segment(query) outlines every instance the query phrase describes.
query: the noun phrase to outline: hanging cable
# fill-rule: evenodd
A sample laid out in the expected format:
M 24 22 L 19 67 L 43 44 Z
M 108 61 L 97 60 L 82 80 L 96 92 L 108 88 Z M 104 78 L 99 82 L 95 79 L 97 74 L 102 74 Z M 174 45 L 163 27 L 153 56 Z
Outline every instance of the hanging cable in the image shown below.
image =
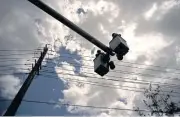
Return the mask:
M 12 64 L 4 65 L 0 65 L 0 67 L 4 67 L 13 66 L 20 66 L 25 65 L 23 66 L 33 65 L 31 64 L 22 64 L 18 63 L 20 64 Z
M 95 77 L 94 75 L 90 76 L 80 74 L 76 75 L 78 74 L 72 74 L 60 72 L 56 72 L 56 74 L 69 75 L 81 77 L 86 77 L 96 79 L 106 80 L 113 81 L 123 82 L 130 83 L 134 84 L 135 82 L 135 84 L 148 85 L 151 83 L 149 82 L 144 82 L 138 81 L 138 82 L 131 79 L 128 79 L 131 81 L 124 80 L 123 77 L 121 78 L 117 77 L 118 79 L 103 78 Z M 159 85 L 165 87 L 178 87 L 178 85 L 171 84 L 165 83 L 161 83 L 151 82 L 152 85 Z M 45 74 L 46 73 L 51 73 L 49 74 L 54 73 L 55 73 L 55 72 L 41 71 L 42 72 Z M 123 79 L 123 80 L 119 80 L 119 79 Z
M 171 80 L 175 80 L 180 81 L 180 79 L 172 78 L 161 77 L 153 76 L 155 77 L 151 76 L 146 76 L 146 74 L 139 74 L 135 72 L 130 72 L 128 73 L 128 71 L 124 71 L 120 72 L 116 72 L 114 73 L 126 74 L 130 75 L 129 74 L 138 75 L 142 75 L 148 77 L 158 78 L 162 78 L 163 80 L 163 78 Z M 132 78 L 120 77 L 121 76 L 117 76 L 119 77 L 111 75 L 107 75 L 104 77 L 109 77 L 120 78 L 134 80 Z M 58 67 L 52 67 L 44 66 L 42 67 L 50 68 L 54 68 L 58 69 Z M 83 73 L 86 74 L 90 74 L 95 75 L 97 74 L 86 72 Z M 86 68 L 88 69 L 86 70 L 90 69 L 92 69 L 94 68 L 86 67 L 81 66 L 81 67 Z M 142 81 L 151 82 L 153 81 L 139 80 L 135 80 L 138 81 Z M 162 82 L 157 82 L 158 84 Z M 78 67 L 76 66 L 74 65 L 74 67 Z M 64 69 L 67 70 L 69 69 Z M 174 85 L 176 84 L 171 84 Z M 164 84 L 166 84 L 165 82 Z M 168 82 L 167 84 L 169 84 Z
M 1 71 L 5 71 L 5 72 L 9 71 L 20 70 L 25 70 L 29 71 L 31 69 L 29 68 L 19 68 L 15 67 L 13 68 L 1 69 L 0 70 Z
M 25 51 L 25 52 L 29 51 L 27 52 L 32 51 L 42 51 L 44 49 L 42 48 L 38 48 L 40 49 L 36 49 L 24 50 L 23 49 L 19 50 L 13 49 L 14 50 L 6 49 L 0 49 L 0 52 L 4 51 L 6 52 L 10 51 L 8 52 L 13 52 L 14 51 L 16 52 L 21 51 Z
M 166 69 L 170 69 L 180 71 L 180 69 L 176 68 L 171 68 L 162 66 L 154 65 L 148 65 L 140 63 L 131 62 L 125 61 L 121 61 L 121 63 L 127 63 L 131 64 L 140 65 L 152 67 L 162 68 Z M 59 57 L 64 56 L 64 57 L 73 58 L 72 55 L 77 55 L 78 54 L 60 54 Z M 82 60 L 85 61 L 91 61 L 95 58 L 91 56 L 84 56 L 82 55 L 83 58 L 91 58 L 88 60 Z M 112 61 L 117 61 L 120 62 L 118 60 L 114 60 Z M 55 51 L 50 50 L 50 51 L 55 52 Z M 167 72 L 169 71 L 165 71 L 163 72 Z M 67 57 L 66 55 L 67 55 L 68 55 Z M 70 57 L 69 55 L 71 55 Z M 118 64 L 117 63 L 117 65 L 118 65 Z
M 23 72 L 25 73 L 21 72 L 15 72 L 13 73 L 9 74 L 11 73 L 0 73 L 0 75 L 9 75 L 20 74 L 24 74 L 25 75 L 29 73 Z
M 18 54 L 6 54 L 0 55 L 1 58 L 8 56 L 21 56 L 24 55 L 22 56 L 27 55 L 31 55 L 35 54 L 34 55 L 39 53 L 20 53 Z
M 54 105 L 56 105 L 68 106 L 75 107 L 87 108 L 98 109 L 113 110 L 122 111 L 132 111 L 136 112 L 137 110 L 133 109 L 129 109 L 117 108 L 103 107 L 97 106 L 83 105 L 78 105 L 66 103 L 61 103 L 60 105 L 60 102 L 54 102 L 40 101 L 30 100 L 24 99 L 21 101 L 31 103 L 41 104 Z M 11 101 L 13 100 L 4 99 L 0 99 L 1 102 L 7 101 Z M 146 110 L 138 110 L 140 111 L 150 112 L 152 111 Z
M 127 65 L 122 64 L 120 65 L 121 64 L 116 64 L 116 66 L 124 67 L 133 68 L 141 69 L 146 70 L 158 72 L 169 73 L 177 74 L 180 75 L 180 73 L 176 72 L 171 72 L 173 71 L 169 72 L 171 71 L 162 70 L 154 69 L 147 68 L 143 68 L 135 66 Z M 73 57 L 59 56 L 60 59 L 57 60 L 68 60 L 66 59 L 68 58 L 73 58 Z M 48 60 L 46 61 L 43 62 L 48 62 L 53 63 L 55 62 L 49 61 Z M 71 64 L 77 64 L 75 62 L 73 63 L 72 61 Z M 81 60 L 84 61 L 89 61 L 87 60 Z M 49 60 L 53 60 L 54 59 L 49 59 Z M 119 70 L 115 70 L 113 71 L 117 71 Z M 92 67 L 94 66 L 89 66 Z M 61 58 L 62 58 L 63 59 L 61 59 Z
M 34 58 L 33 60 L 28 59 L 30 60 L 22 59 L 24 58 L 20 59 L 8 59 L 0 60 L 0 62 L 14 62 L 15 60 L 15 62 L 19 60 L 19 61 L 30 62 L 34 62 Z
M 16 60 L 20 59 L 24 59 L 24 57 L 2 57 L 4 58 L 0 58 L 0 60 L 6 60 L 4 59 L 9 60 L 11 60 L 18 59 Z M 32 57 L 33 59 L 37 58 L 36 59 L 39 57 Z
M 88 81 L 76 79 L 68 78 L 63 79 L 69 81 L 70 81 L 78 83 L 81 83 L 88 84 L 86 83 L 90 84 L 88 83 L 100 86 L 112 88 L 126 90 L 132 91 L 136 91 L 137 90 L 130 90 L 133 89 L 139 89 L 137 91 L 140 92 L 145 92 L 143 91 L 147 88 L 141 88 L 126 86 L 117 85 L 111 84 L 107 84 L 98 82 Z M 42 75 L 42 76 L 50 79 L 59 79 L 57 77 L 55 78 L 55 76 L 49 75 L 39 74 Z M 180 93 L 178 92 L 163 91 L 161 92 L 166 93 L 172 93 L 180 95 Z M 124 88 L 132 88 L 130 89 L 122 89 Z M 176 95 L 175 97 L 177 97 Z

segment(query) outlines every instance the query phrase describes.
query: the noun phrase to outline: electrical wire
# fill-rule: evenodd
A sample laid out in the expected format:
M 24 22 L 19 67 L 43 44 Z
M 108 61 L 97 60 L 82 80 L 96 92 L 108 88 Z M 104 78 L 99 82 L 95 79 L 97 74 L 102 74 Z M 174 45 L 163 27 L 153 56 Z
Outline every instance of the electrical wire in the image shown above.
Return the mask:
M 112 72 L 118 73 L 119 72 L 126 74 L 129 74 L 138 75 L 136 74 L 149 77 L 157 77 L 156 75 L 149 74 L 145 74 L 141 73 L 131 72 L 120 70 L 113 70 Z M 77 67 L 81 67 L 85 68 L 94 69 L 92 67 L 94 66 L 84 65 L 80 65 L 76 63 L 71 62 L 67 62 Z M 164 77 L 159 77 L 160 78 L 168 79 L 173 80 L 180 80 L 180 79 L 176 78 Z M 133 68 L 131 66 L 121 65 L 120 66 L 128 67 Z M 133 67 L 135 68 L 142 69 L 147 70 L 144 68 Z M 173 74 L 177 74 L 180 75 L 180 73 L 176 73 L 172 72 Z M 155 70 L 153 71 L 158 71 L 156 70 Z M 172 73 L 170 72 L 169 72 L 167 73 Z M 54 63 L 53 61 L 52 63 Z M 127 72 L 129 73 L 126 73 Z
M 129 65 L 120 64 L 116 64 L 116 66 L 120 66 L 134 68 L 141 69 L 153 71 L 160 72 L 169 73 L 180 74 L 180 73 L 173 72 L 171 71 L 170 73 L 170 71 L 155 69 L 147 68 L 143 68 L 135 66 Z M 59 58 L 64 58 L 62 57 L 67 58 L 74 58 L 70 56 L 64 56 L 64 54 L 62 55 L 60 55 Z M 80 61 L 92 61 L 90 60 L 77 60 Z M 125 63 L 130 63 L 128 62 L 124 62 Z M 123 61 L 121 61 L 122 63 L 123 63 Z M 169 69 L 169 68 L 165 68 L 168 69 Z M 170 68 L 170 69 L 171 69 L 172 68 Z M 179 70 L 180 70 L 180 69 L 179 68 Z
M 4 72 L 10 71 L 21 70 L 25 70 L 30 71 L 30 68 L 18 68 L 14 67 L 14 68 L 0 69 L 0 71 L 6 71 Z
M 54 105 L 68 106 L 75 107 L 87 108 L 96 109 L 110 110 L 125 111 L 132 111 L 136 112 L 137 110 L 133 109 L 118 108 L 103 107 L 99 106 L 84 105 L 78 105 L 66 103 L 61 103 L 60 105 L 60 102 L 54 102 L 40 101 L 30 100 L 24 99 L 21 101 L 31 103 L 41 104 Z M 13 100 L 5 99 L 0 99 L 1 102 L 7 101 L 11 101 Z M 139 111 L 150 112 L 152 111 L 146 110 L 138 110 Z
M 158 77 L 154 75 L 151 75 L 151 74 L 140 74 L 140 73 L 132 72 L 131 75 L 132 73 L 135 73 L 135 74 L 132 75 L 136 75 L 139 74 L 139 75 L 148 75 L 149 77 Z M 175 79 L 169 78 L 169 77 L 167 78 L 167 77 L 160 77 L 160 78 L 164 78 L 169 80 L 180 80 L 180 79 L 175 78 Z M 124 73 L 124 74 L 129 74 L 131 72 L 123 71 L 121 70 L 122 73 Z M 152 82 L 152 81 L 141 80 L 141 81 Z M 78 65 L 77 67 L 83 67 L 84 66 Z M 172 85 L 178 86 L 176 84 L 171 84 Z M 93 69 L 93 68 L 88 67 L 89 69 Z M 161 82 L 155 82 L 155 83 L 160 83 L 161 84 Z M 163 83 L 163 84 L 169 84 L 169 83 Z M 111 77 L 115 77 L 115 76 L 111 76 Z M 95 74 L 92 74 L 92 75 L 95 75 Z M 106 75 L 107 77 L 108 75 Z M 131 78 L 130 80 L 132 80 Z M 53 67 L 54 68 L 54 67 Z M 116 72 L 117 73 L 117 72 Z M 127 72 L 127 73 L 126 72 Z M 151 75 L 151 76 L 150 75 Z M 153 82 L 154 83 L 154 82 Z M 173 86 L 174 87 L 174 86 Z
M 15 72 L 13 73 L 9 74 L 11 73 L 0 73 L 0 75 L 11 75 L 18 74 L 22 74 L 26 75 L 30 73 L 23 72 L 25 73 L 21 72 Z
M 22 57 L 19 57 L 20 55 L 35 54 L 39 54 L 37 53 L 41 51 L 39 50 L 43 50 L 39 48 L 40 49 L 26 50 L 8 50 L 2 49 L 4 50 L 0 49 L 0 62 L 1 63 L 3 63 L 0 66 L 0 72 L 2 72 L 4 73 L 0 73 L 0 75 L 6 75 L 9 73 L 7 72 L 11 72 L 8 74 L 13 74 L 12 71 L 14 71 L 21 70 L 25 72 L 30 71 L 30 68 L 21 68 L 23 67 L 19 68 L 18 66 L 26 66 L 26 67 L 33 64 L 29 63 L 31 64 L 27 63 L 23 63 L 25 64 L 19 63 L 14 63 L 19 60 L 27 62 L 32 62 L 32 60 L 30 59 L 26 60 Z M 10 57 L 10 56 L 14 56 L 12 55 L 18 55 L 18 57 Z M 18 51 L 19 52 L 19 51 L 22 53 L 15 53 Z M 4 53 L 3 55 L 1 53 L 1 52 L 5 52 Z M 5 63 L 8 62 L 8 64 Z M 2 58 L 1 56 L 2 56 L 3 56 Z M 17 67 L 14 67 L 15 66 Z
M 129 67 L 131 67 L 130 65 Z M 141 69 L 143 69 L 142 67 Z M 177 80 L 177 79 L 176 78 L 176 80 Z
M 4 67 L 4 66 L 3 65 L 3 67 Z M 132 80 L 132 79 L 131 78 L 131 80 Z
M 89 108 L 102 109 L 118 110 L 131 111 L 135 111 L 137 110 L 131 109 L 126 109 L 114 108 L 104 107 L 90 106 L 78 105 L 66 104 L 62 104 L 60 105 L 68 106 L 83 107 Z M 85 84 L 88 84 L 86 83 L 93 85 L 107 87 L 116 88 L 120 88 L 120 87 L 116 87 L 114 86 L 116 85 L 112 85 L 115 87 L 110 86 L 107 86 L 112 84 L 101 84 L 98 82 L 93 82 L 82 80 L 76 80 L 68 79 L 74 82 L 81 82 Z M 25 99 L 22 101 L 26 102 L 35 103 L 42 104 L 42 103 L 50 105 L 55 105 L 59 103 L 57 102 L 50 102 L 42 101 L 26 100 Z M 122 88 L 120 89 L 125 90 L 126 90 L 138 92 L 144 92 L 142 91 L 138 90 L 122 89 Z M 141 68 L 129 66 L 124 66 L 125 67 L 129 67 L 134 68 L 143 69 L 145 68 Z M 122 86 L 124 87 L 137 89 L 136 87 Z M 146 110 L 138 110 L 141 111 L 151 112 L 152 111 Z M 0 99 L 0 101 L 12 101 L 10 100 L 6 100 Z M 39 75 L 43 75 L 45 76 L 47 75 L 41 74 Z M 76 76 L 77 75 L 71 74 L 72 75 Z M 0 56 L 4 56 L 5 55 L 0 55 Z M 46 73 L 48 73 L 47 70 Z M 89 77 L 91 76 L 86 76 Z M 172 92 L 175 93 L 177 92 Z M 20 53 L 19 55 L 21 55 Z M 122 66 L 124 65 L 120 65 Z M 153 70 L 152 68 L 151 70 Z M 157 71 L 156 69 L 155 71 Z M 68 75 L 70 75 L 69 73 Z M 115 80 L 114 78 L 113 80 Z M 170 93 L 169 91 L 168 93 Z M 178 94 L 180 94 L 179 92 Z
M 136 67 L 123 65 L 118 65 L 121 66 L 126 67 L 135 68 L 147 70 L 151 70 L 149 69 L 148 69 Z M 88 68 L 86 67 L 87 65 L 80 65 L 76 67 L 79 67 Z M 73 65 L 78 65 L 77 63 L 67 62 Z M 164 72 L 162 70 L 158 70 L 150 69 L 153 71 L 159 71 Z M 94 68 L 90 68 L 94 66 L 90 66 L 88 65 L 88 67 L 89 69 L 93 69 Z M 121 70 L 115 70 L 111 72 L 116 72 L 116 73 Z M 179 74 L 180 76 L 180 73 L 176 73 L 172 72 L 173 74 Z M 144 74 L 147 75 L 151 75 L 149 74 Z M 172 73 L 170 72 L 168 72 L 168 73 Z M 125 72 L 127 71 L 122 71 Z M 153 76 L 154 78 L 154 75 Z M 84 67 L 84 66 L 85 66 L 85 67 Z M 166 73 L 167 73 L 167 72 L 166 72 Z
M 67 78 L 63 80 L 72 81 L 84 83 L 92 83 L 99 84 L 99 82 L 95 82 L 83 80 L 75 79 L 70 78 Z M 56 76 L 44 74 L 39 74 L 42 76 L 46 78 L 52 79 L 56 79 L 58 80 L 60 79 L 56 77 Z M 108 87 L 120 89 L 118 88 L 122 89 L 119 87 L 116 87 L 121 85 L 107 84 L 104 83 L 99 85 L 104 85 Z M 136 87 L 122 86 L 121 87 L 132 88 L 136 88 Z M 68 74 L 62 74 L 65 75 L 70 75 Z M 143 91 L 145 88 L 142 88 Z M 115 87 L 110 87 L 113 86 Z M 81 75 L 80 77 L 82 77 Z M 72 75 L 72 77 L 73 77 L 73 76 Z M 109 86 L 110 85 L 112 86 Z M 137 87 L 137 89 L 138 89 L 138 88 Z
M 39 48 L 39 49 L 26 50 L 20 49 L 22 50 L 18 50 L 14 49 L 13 50 L 7 49 L 0 49 L 0 52 L 4 51 L 6 52 L 10 52 L 17 51 L 15 52 L 20 51 L 25 51 L 25 52 L 29 51 L 27 52 L 32 51 L 39 51 L 43 50 Z
M 97 82 L 88 81 L 76 79 L 68 78 L 64 79 L 65 80 L 74 82 L 78 83 L 91 84 L 99 86 L 112 88 L 124 90 L 135 91 L 139 92 L 143 92 L 146 88 L 141 88 L 126 86 L 116 85 L 112 84 L 108 84 Z M 57 79 L 58 81 L 58 78 L 52 75 L 48 75 L 40 74 L 41 75 L 44 77 L 51 79 Z M 180 93 L 178 92 L 173 92 L 165 91 L 161 91 L 164 93 L 170 93 L 179 94 L 180 97 Z M 137 89 L 139 90 L 132 90 L 128 88 Z M 124 87 L 127 88 L 129 89 L 123 89 Z
M 12 64 L 4 65 L 0 65 L 0 67 L 4 67 L 3 68 L 5 67 L 12 66 L 19 66 L 26 65 L 24 66 L 33 65 L 31 64 L 22 64 L 18 63 L 20 64 Z
M 6 59 L 7 60 L 11 60 L 18 59 L 16 60 L 20 59 L 24 59 L 24 57 L 4 57 L 2 58 L 0 58 L 0 60 L 3 59 L 2 60 Z M 39 57 L 32 57 L 33 59 L 36 58 L 37 59 Z
M 135 111 L 137 110 L 129 109 L 123 109 L 115 108 L 101 107 L 90 106 L 76 105 L 64 104 L 60 104 L 63 105 L 72 106 L 85 107 L 92 108 L 107 109 L 120 110 Z M 92 85 L 102 86 L 106 87 L 110 87 L 112 86 L 106 86 L 109 85 L 111 84 L 104 84 L 106 85 L 102 84 L 99 84 L 99 82 L 86 82 L 83 80 L 79 81 L 81 80 L 71 80 L 74 81 L 81 82 L 87 84 L 85 83 L 90 83 Z M 50 104 L 55 105 L 59 103 L 57 102 L 50 102 L 40 101 L 26 100 L 22 100 L 25 102 L 40 103 L 48 104 L 52 105 Z M 145 111 L 149 112 L 151 111 L 145 110 L 139 110 L 141 111 Z M 123 89 L 125 90 L 129 90 L 129 89 Z M 135 88 L 136 87 L 132 87 L 130 88 Z M 111 87 L 113 88 L 115 88 L 115 87 Z M 134 91 L 132 90 L 130 90 L 130 91 Z M 131 87 L 127 87 L 129 88 Z M 141 90 L 140 92 L 142 92 Z M 168 93 L 170 93 L 169 91 Z M 173 93 L 175 93 L 174 91 Z M 10 101 L 9 99 L 8 101 Z
M 180 71 L 180 69 L 176 68 L 171 68 L 162 66 L 152 65 L 148 65 L 140 63 L 137 63 L 125 61 L 121 61 L 122 63 L 126 63 L 138 65 L 148 66 L 153 67 L 161 68 L 175 70 Z M 167 72 L 167 71 L 166 70 L 166 72 Z
M 118 80 L 122 78 L 116 77 L 119 79 L 102 78 L 96 77 L 94 75 L 90 76 L 79 74 L 72 74 L 60 72 L 56 72 L 56 74 L 67 75 L 69 75 L 81 77 L 86 77 L 94 79 L 106 80 L 110 81 L 123 82 L 134 84 L 135 82 L 135 84 L 148 85 L 151 83 L 149 82 L 138 82 L 131 79 L 129 80 L 131 81 L 124 80 L 122 77 L 123 80 Z M 170 84 L 166 83 L 162 84 L 164 83 L 156 83 L 152 82 L 154 83 L 151 82 L 152 85 L 160 85 L 167 88 L 168 87 L 178 87 L 178 85 Z M 41 71 L 42 72 L 45 74 L 45 73 L 48 74 L 46 73 L 54 74 L 55 72 Z
M 132 72 L 120 70 L 114 70 L 110 72 L 115 73 L 121 73 L 117 75 L 124 74 L 126 74 L 131 75 L 129 74 L 134 75 L 136 75 L 148 77 L 159 78 L 161 79 L 172 80 L 180 81 L 180 79 L 178 78 L 164 77 L 162 77 L 150 74 L 146 74 L 142 73 Z M 70 64 L 73 65 L 75 67 L 80 67 L 84 69 L 84 68 L 91 69 L 95 69 L 91 67 L 87 66 L 89 65 L 84 65 Z M 44 65 L 44 67 L 51 68 L 56 68 L 54 67 Z M 106 76 L 108 76 L 107 74 Z
M 23 59 L 3 59 L 5 60 L 0 60 L 0 62 L 12 62 L 20 60 L 21 61 L 30 62 L 34 62 L 35 58 L 34 60 L 30 60 L 29 58 L 29 60 Z
M 126 63 L 140 65 L 147 66 L 160 68 L 169 69 L 180 71 L 180 69 L 176 68 L 171 68 L 162 66 L 154 65 L 148 65 L 140 63 L 133 62 L 125 61 L 120 61 L 122 63 Z M 84 58 L 88 58 L 93 59 L 96 57 L 88 56 L 82 56 Z M 69 55 L 73 56 L 71 55 L 78 55 L 76 54 L 61 54 L 60 56 Z M 112 60 L 114 61 L 118 61 L 119 62 L 119 60 Z M 48 50 L 54 52 L 56 51 L 50 50 Z M 67 56 L 65 57 L 69 57 L 71 56 Z M 88 60 L 86 61 L 90 61 L 92 60 Z M 72 56 L 71 58 L 73 58 Z
M 121 66 L 128 67 L 132 67 L 132 66 L 120 65 Z M 133 68 L 143 69 L 145 68 L 134 67 Z M 150 70 L 158 71 L 160 70 L 156 70 L 152 69 Z M 176 78 L 174 79 L 172 80 L 179 80 Z M 150 75 L 148 74 L 142 74 L 145 75 Z M 156 77 L 154 75 L 151 77 Z M 180 73 L 176 73 L 179 74 L 180 74 Z M 114 70 L 113 72 L 115 72 Z M 123 70 L 122 72 L 124 72 Z M 129 74 L 129 73 L 128 72 L 128 74 Z M 168 79 L 169 79 L 169 78 L 168 77 Z M 171 79 L 172 79 L 172 78 L 171 77 Z
M 122 77 L 118 76 L 120 77 L 111 75 L 107 75 L 102 79 L 109 77 L 118 78 L 116 79 L 112 79 L 115 81 L 128 82 L 130 81 L 124 81 L 126 80 L 137 81 L 134 83 L 142 84 L 146 85 L 151 83 L 153 85 L 160 85 L 164 87 L 169 87 L 173 88 L 171 87 L 176 88 L 180 88 L 180 86 L 176 84 L 164 83 L 160 82 L 156 82 L 144 80 L 135 80 L 130 78 Z M 93 73 L 82 72 L 84 73 L 79 74 L 81 73 L 78 74 L 81 76 L 90 77 L 95 76 L 97 75 Z M 52 72 L 49 70 L 43 70 L 40 72 L 48 73 L 49 72 L 54 73 L 56 72 Z M 74 72 L 74 70 L 71 70 L 64 68 L 61 70 L 72 71 Z M 118 79 L 124 79 L 122 80 L 116 80 Z M 88 75 L 93 75 L 91 76 L 86 76 Z M 71 75 L 75 75 L 73 74 L 68 74 Z M 131 82 L 129 83 L 133 83 L 135 82 Z M 87 75 L 82 75 L 85 74 Z M 98 77 L 94 77 L 96 78 Z
M 3 56 L 2 58 L 8 56 L 12 56 L 16 55 L 17 56 L 26 55 L 30 55 L 34 54 L 35 55 L 39 53 L 18 53 L 20 54 L 16 53 L 18 54 L 6 54 L 0 55 L 0 57 Z
M 50 71 L 48 72 L 48 70 L 46 71 L 41 71 L 41 72 L 45 73 L 51 73 L 55 74 L 53 73 L 59 74 L 72 75 L 77 76 L 81 77 L 79 76 L 84 77 L 93 78 L 98 79 L 96 78 L 104 80 L 117 81 L 126 82 L 130 83 L 134 83 L 147 85 L 150 83 L 141 82 L 129 81 L 116 79 L 112 79 L 106 78 L 107 79 L 103 78 L 99 78 L 94 76 L 88 76 L 80 74 L 79 75 L 66 73 L 60 72 L 52 72 Z

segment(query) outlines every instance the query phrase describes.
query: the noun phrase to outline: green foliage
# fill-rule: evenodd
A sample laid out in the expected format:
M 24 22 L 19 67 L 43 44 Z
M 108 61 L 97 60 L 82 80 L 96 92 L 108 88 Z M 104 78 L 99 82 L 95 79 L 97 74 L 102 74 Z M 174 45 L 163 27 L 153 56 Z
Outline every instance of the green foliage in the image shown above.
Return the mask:
M 137 108 L 135 109 L 141 117 L 142 116 L 162 116 L 164 115 L 169 116 L 173 116 L 179 112 L 180 112 L 180 106 L 179 108 L 178 103 L 176 103 L 172 101 L 171 102 L 171 97 L 170 93 L 174 92 L 172 91 L 168 94 L 163 94 L 163 93 L 160 88 L 160 86 L 156 86 L 158 87 L 154 90 L 152 89 L 152 85 L 150 84 L 149 88 L 144 90 L 144 95 L 146 98 L 146 100 L 143 100 L 143 101 L 145 105 L 150 111 L 151 112 L 150 114 L 146 114 L 139 110 L 141 109 Z

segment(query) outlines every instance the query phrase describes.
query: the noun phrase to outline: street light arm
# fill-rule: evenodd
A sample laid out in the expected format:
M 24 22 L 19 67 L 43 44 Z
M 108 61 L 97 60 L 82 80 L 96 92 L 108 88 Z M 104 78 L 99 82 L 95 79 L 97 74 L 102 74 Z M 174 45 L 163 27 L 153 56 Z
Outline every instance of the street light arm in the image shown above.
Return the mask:
M 99 41 L 97 39 L 86 32 L 73 23 L 63 16 L 47 5 L 40 0 L 27 0 L 42 10 L 56 19 L 71 29 L 86 39 L 101 49 L 105 52 L 106 52 L 111 55 L 114 55 L 112 49 L 111 49 Z

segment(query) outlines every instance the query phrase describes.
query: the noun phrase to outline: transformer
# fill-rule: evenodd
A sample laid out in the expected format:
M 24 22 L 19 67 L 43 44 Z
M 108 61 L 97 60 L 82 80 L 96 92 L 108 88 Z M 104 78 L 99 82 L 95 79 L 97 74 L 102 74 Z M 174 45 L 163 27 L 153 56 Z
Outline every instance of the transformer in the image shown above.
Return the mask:
M 117 57 L 118 57 L 119 60 L 122 60 L 124 55 L 126 55 L 128 53 L 129 49 L 129 48 L 126 42 L 121 36 L 122 35 L 114 33 L 112 34 L 113 38 L 109 43 L 111 49 L 115 52 Z
M 94 72 L 95 72 L 100 75 L 103 76 L 109 72 L 109 63 L 108 58 L 106 61 L 106 55 L 103 53 L 99 53 L 93 61 L 94 61 Z

